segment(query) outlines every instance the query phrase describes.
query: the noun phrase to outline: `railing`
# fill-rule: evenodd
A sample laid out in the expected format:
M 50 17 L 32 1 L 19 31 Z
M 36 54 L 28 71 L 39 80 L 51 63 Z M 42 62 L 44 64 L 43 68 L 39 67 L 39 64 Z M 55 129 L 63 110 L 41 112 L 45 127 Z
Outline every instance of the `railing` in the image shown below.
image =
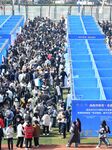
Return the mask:
M 26 3 L 25 3 L 21 5 L 14 5 L 14 7 L 13 8 L 11 4 L 3 5 L 3 7 L 0 7 L 0 15 L 13 15 L 11 14 L 20 15 L 24 15 L 26 19 L 27 18 L 31 18 L 32 19 L 37 16 L 48 17 L 50 17 L 52 19 L 59 20 L 61 16 L 65 16 L 65 18 L 68 14 L 75 15 L 79 15 L 79 10 L 82 10 L 82 16 L 83 15 L 90 15 L 94 16 L 96 20 L 107 20 L 112 21 L 112 5 L 105 6 L 104 5 L 102 14 L 99 13 L 99 8 L 102 6 L 88 5 L 83 5 L 83 9 L 82 8 L 82 6 L 79 6 L 71 4 L 66 4 L 60 5 L 62 4 L 57 4 L 41 5 L 43 4 L 34 5 Z

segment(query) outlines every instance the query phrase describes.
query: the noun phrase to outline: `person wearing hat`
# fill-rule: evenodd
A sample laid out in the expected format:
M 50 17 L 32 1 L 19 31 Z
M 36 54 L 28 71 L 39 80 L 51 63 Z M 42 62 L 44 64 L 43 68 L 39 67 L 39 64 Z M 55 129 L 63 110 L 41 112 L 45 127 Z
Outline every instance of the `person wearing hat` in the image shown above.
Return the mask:
M 13 136 L 14 132 L 13 128 L 12 123 L 9 123 L 9 124 L 6 130 L 6 134 L 8 145 L 8 150 L 13 150 Z

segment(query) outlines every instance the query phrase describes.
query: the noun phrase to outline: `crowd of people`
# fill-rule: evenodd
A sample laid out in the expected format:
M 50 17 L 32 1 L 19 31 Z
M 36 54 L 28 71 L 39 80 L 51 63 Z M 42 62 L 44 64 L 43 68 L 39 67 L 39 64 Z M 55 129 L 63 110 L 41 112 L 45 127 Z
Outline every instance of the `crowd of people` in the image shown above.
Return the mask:
M 0 129 L 5 129 L 3 130 L 8 140 L 8 149 L 11 150 L 13 149 L 13 138 L 14 132 L 17 133 L 18 140 L 16 146 L 19 147 L 23 147 L 23 143 L 25 138 L 25 148 L 32 147 L 32 139 L 34 136 L 34 143 L 36 147 L 39 147 L 39 136 L 41 132 L 45 136 L 49 136 L 50 132 L 52 132 L 52 127 L 55 127 L 59 125 L 59 134 L 63 135 L 63 138 L 66 138 L 66 128 L 68 132 L 70 128 L 71 118 L 71 108 L 66 109 L 66 101 L 63 100 L 63 88 L 65 85 L 65 81 L 68 76 L 65 70 L 65 60 L 64 55 L 66 52 L 65 46 L 66 40 L 66 32 L 65 19 L 62 17 L 58 22 L 54 22 L 54 21 L 48 18 L 36 17 L 32 20 L 28 19 L 25 24 L 21 31 L 21 34 L 18 34 L 16 39 L 13 45 L 12 44 L 8 50 L 7 57 L 3 59 L 2 63 L 0 66 L 0 106 L 1 110 L 0 115 Z M 1 137 L 4 134 L 0 134 Z
M 108 21 L 104 21 L 104 19 L 102 22 L 98 21 L 98 23 L 102 29 L 103 32 L 106 36 L 107 41 L 106 41 L 110 48 L 112 48 L 112 23 Z
M 62 138 L 66 139 L 66 132 L 70 132 L 71 134 L 70 138 L 66 146 L 69 148 L 74 141 L 77 148 L 80 141 L 81 123 L 79 118 L 71 124 L 71 108 L 66 106 L 66 102 L 63 98 L 63 88 L 66 84 L 65 81 L 69 78 L 65 70 L 65 60 L 64 55 L 66 52 L 66 29 L 65 20 L 63 16 L 59 21 L 56 22 L 46 17 L 46 18 L 41 17 L 37 16 L 32 20 L 28 19 L 25 24 L 21 31 L 21 34 L 18 34 L 16 39 L 13 45 L 12 44 L 8 50 L 7 57 L 3 59 L 2 63 L 0 66 L 0 124 L 0 150 L 1 148 L 2 137 L 5 136 L 7 137 L 8 147 L 9 150 L 13 150 L 13 137 L 15 132 L 17 136 L 17 140 L 16 147 L 22 148 L 25 144 L 25 148 L 27 149 L 32 147 L 32 139 L 34 139 L 34 145 L 36 148 L 39 147 L 39 139 L 40 133 L 47 137 L 52 131 L 52 127 L 58 127 L 58 131 Z M 102 28 L 104 33 L 110 38 L 109 43 L 110 47 L 112 47 L 112 27 L 110 23 L 106 22 L 100 23 L 99 23 Z M 100 147 L 102 141 L 108 146 L 109 142 L 101 139 L 97 147 Z M 106 125 L 104 121 L 102 126 L 104 132 L 106 132 Z

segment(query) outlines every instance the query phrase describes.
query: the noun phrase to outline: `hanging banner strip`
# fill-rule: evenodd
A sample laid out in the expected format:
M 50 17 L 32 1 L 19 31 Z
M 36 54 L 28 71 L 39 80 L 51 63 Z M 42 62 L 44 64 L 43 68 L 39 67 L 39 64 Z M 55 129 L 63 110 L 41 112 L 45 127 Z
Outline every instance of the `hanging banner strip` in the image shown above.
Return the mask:
M 69 39 L 105 39 L 105 35 L 78 35 L 74 34 L 70 34 L 68 35 Z

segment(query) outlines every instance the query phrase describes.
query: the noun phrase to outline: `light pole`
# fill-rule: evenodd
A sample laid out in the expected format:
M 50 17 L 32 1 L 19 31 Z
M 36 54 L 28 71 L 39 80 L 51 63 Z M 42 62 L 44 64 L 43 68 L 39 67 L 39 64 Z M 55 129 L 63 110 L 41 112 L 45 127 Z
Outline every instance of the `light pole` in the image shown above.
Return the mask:
M 18 9 L 20 15 L 20 6 L 21 0 L 18 0 Z
M 29 1 L 25 0 L 25 5 L 26 15 L 26 19 L 28 19 L 28 2 Z
M 12 0 L 12 15 L 14 15 L 14 4 L 15 0 Z
M 102 14 L 103 12 L 103 8 L 106 0 L 102 0 L 102 4 L 100 10 L 99 8 L 99 13 Z

